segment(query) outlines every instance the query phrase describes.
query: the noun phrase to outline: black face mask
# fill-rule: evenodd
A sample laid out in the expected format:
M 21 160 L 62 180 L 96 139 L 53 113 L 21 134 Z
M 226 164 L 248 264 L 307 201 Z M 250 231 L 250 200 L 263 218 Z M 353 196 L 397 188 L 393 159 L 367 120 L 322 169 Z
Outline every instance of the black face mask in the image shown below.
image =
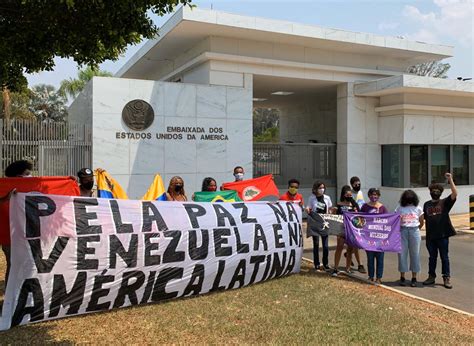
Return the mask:
M 441 192 L 436 191 L 434 192 L 430 192 L 430 195 L 433 200 L 437 200 L 440 199 L 441 195 Z
M 180 192 L 182 190 L 183 186 L 181 185 L 175 185 L 174 189 L 176 193 L 177 192 Z
M 357 192 L 360 191 L 361 186 L 358 184 L 353 186 L 353 190 Z
M 346 196 L 344 197 L 345 201 L 349 202 L 352 201 L 353 198 L 351 197 Z
M 92 190 L 94 185 L 94 182 L 92 181 L 90 182 L 89 182 L 81 184 L 81 187 L 85 189 L 86 190 Z

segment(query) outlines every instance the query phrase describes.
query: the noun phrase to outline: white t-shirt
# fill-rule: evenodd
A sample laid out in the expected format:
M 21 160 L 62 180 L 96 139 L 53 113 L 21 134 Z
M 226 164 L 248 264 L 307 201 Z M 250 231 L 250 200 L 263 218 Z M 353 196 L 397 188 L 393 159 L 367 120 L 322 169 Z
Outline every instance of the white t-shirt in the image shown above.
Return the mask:
M 419 206 L 405 206 L 407 207 L 398 206 L 395 210 L 395 212 L 399 213 L 401 216 L 401 226 L 404 227 L 417 227 L 420 225 L 419 218 L 423 213 L 423 209 Z

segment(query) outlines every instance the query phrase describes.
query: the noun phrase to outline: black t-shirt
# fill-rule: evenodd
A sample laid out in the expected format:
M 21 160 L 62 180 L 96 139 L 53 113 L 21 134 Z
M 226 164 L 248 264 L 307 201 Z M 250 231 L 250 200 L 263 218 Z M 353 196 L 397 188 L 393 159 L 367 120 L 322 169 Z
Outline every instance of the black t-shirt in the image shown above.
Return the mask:
M 316 213 L 321 214 L 326 214 L 327 212 L 327 206 L 324 199 L 324 195 L 320 195 L 322 196 L 316 196 L 316 198 L 318 202 L 316 206 Z
M 450 220 L 449 213 L 453 206 L 456 200 L 452 200 L 451 195 L 446 198 L 442 199 L 435 202 L 431 200 L 426 202 L 423 207 L 424 215 L 426 222 L 426 236 L 427 240 L 433 240 L 450 237 L 456 234 L 455 230 Z
M 347 205 L 339 203 L 337 205 L 337 213 L 338 215 L 342 215 L 345 212 L 358 212 L 359 210 L 359 208 L 357 204 L 354 200 L 352 200 L 350 205 Z

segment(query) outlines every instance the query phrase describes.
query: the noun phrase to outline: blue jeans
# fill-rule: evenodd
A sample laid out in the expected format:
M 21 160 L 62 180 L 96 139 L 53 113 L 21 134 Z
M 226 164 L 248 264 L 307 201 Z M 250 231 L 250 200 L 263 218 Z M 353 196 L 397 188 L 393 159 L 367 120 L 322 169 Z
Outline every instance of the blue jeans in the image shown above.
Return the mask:
M 441 238 L 443 239 L 429 240 L 426 241 L 426 246 L 429 253 L 429 276 L 436 277 L 436 271 L 438 250 L 441 258 L 442 270 L 442 277 L 450 277 L 450 266 L 448 254 L 449 242 L 449 238 Z
M 418 227 L 401 227 L 401 253 L 398 254 L 398 268 L 399 272 L 404 273 L 408 272 L 409 270 L 413 273 L 417 273 L 421 271 L 420 264 L 420 251 L 421 237 L 420 232 Z M 410 266 L 408 266 L 408 255 L 410 258 Z
M 319 237 L 321 237 L 322 241 L 323 254 L 322 258 L 324 266 L 328 266 L 328 257 L 329 253 L 328 240 L 328 236 L 312 236 L 313 240 L 313 257 L 315 268 L 316 268 L 320 265 L 319 254 Z
M 369 278 L 374 278 L 375 270 L 376 272 L 376 277 L 377 279 L 381 279 L 383 275 L 384 259 L 384 252 L 368 251 L 366 251 L 367 256 L 367 260 L 368 274 Z M 376 265 L 376 270 L 375 267 L 375 261 L 377 262 Z

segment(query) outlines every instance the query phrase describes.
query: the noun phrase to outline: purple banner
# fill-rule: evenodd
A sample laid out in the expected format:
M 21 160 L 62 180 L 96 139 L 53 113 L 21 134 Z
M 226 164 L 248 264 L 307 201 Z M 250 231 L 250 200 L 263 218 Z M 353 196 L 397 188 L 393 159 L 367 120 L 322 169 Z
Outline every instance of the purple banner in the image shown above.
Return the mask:
M 400 215 L 395 213 L 383 214 L 346 213 L 344 213 L 344 218 L 345 238 L 348 245 L 370 251 L 387 252 L 401 252 L 400 225 Z

